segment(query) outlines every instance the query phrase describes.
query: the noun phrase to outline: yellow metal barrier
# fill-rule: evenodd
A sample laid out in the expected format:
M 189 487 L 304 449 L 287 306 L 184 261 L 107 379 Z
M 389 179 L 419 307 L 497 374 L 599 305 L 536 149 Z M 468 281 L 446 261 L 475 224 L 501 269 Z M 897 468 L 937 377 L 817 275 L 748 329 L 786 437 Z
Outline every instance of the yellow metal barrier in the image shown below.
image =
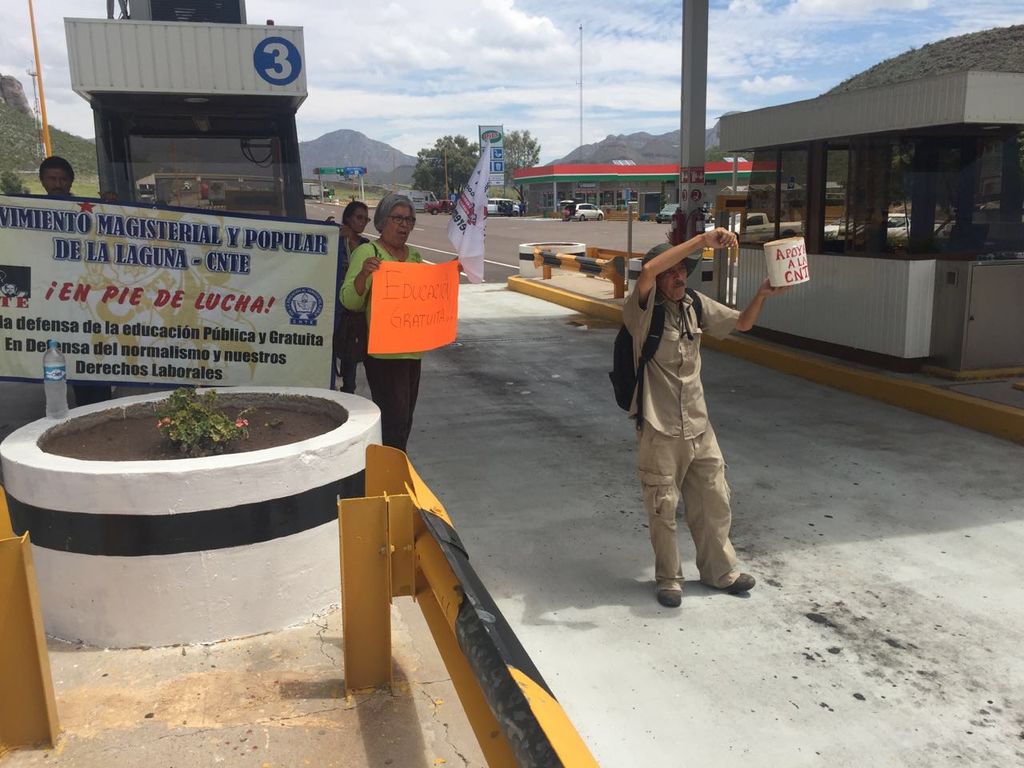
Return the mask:
M 613 298 L 622 299 L 625 294 L 625 271 L 626 261 L 624 256 L 612 256 L 608 258 L 596 257 L 597 249 L 587 248 L 587 256 L 581 256 L 543 251 L 538 246 L 534 251 L 534 265 L 543 269 L 543 279 L 552 279 L 551 269 L 554 267 L 604 278 L 613 283 Z
M 5 493 L 0 485 L 0 540 L 13 537 L 14 535 Z
M 391 683 L 389 598 L 412 594 L 418 602 L 489 766 L 597 766 L 596 761 L 554 697 L 477 576 L 443 506 L 416 473 L 403 452 L 373 444 L 367 448 L 365 499 L 343 499 L 339 504 L 346 692 L 351 692 Z
M 59 728 L 45 637 L 36 587 L 36 581 L 28 532 L 20 537 L 0 539 L 0 682 L 0 754 L 17 747 L 55 744 Z M 6 501 L 1 501 L 0 518 L 7 519 Z M 0 487 L 0 499 L 4 498 Z

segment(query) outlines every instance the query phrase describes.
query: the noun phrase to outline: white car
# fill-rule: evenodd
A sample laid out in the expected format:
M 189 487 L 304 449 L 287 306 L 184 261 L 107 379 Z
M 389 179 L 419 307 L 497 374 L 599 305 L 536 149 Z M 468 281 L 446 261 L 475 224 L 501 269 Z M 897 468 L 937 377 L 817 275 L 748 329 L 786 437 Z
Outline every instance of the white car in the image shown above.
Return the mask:
M 604 217 L 603 213 L 598 207 L 593 204 L 587 203 L 577 203 L 571 218 L 575 220 L 582 221 L 594 219 L 598 221 L 602 221 Z

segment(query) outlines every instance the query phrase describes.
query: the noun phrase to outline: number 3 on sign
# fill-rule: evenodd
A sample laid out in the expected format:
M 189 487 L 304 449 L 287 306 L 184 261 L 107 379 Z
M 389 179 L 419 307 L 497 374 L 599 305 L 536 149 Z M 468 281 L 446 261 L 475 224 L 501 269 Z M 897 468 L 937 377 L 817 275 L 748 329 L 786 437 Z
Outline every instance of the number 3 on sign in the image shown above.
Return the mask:
M 260 77 L 273 85 L 287 85 L 295 81 L 301 72 L 302 66 L 301 56 L 295 45 L 290 41 L 282 37 L 269 37 L 259 42 L 254 50 L 253 57 L 254 68 Z

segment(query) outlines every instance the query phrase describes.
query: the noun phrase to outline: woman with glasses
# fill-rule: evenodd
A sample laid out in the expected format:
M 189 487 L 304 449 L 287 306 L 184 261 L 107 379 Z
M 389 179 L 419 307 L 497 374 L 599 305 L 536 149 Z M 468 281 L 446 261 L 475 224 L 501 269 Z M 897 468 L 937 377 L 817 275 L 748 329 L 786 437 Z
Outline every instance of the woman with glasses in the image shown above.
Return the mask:
M 422 263 L 422 258 L 416 249 L 406 243 L 415 223 L 414 207 L 410 199 L 404 195 L 390 194 L 379 202 L 372 221 L 380 234 L 379 240 L 361 245 L 352 252 L 340 296 L 343 306 L 352 311 L 368 311 L 373 275 L 384 261 Z M 401 354 L 367 355 L 364 364 L 372 399 L 382 411 L 382 444 L 405 451 L 412 424 L 419 386 L 422 352 L 410 352 Z
M 369 220 L 368 206 L 363 202 L 354 200 L 347 204 L 342 214 L 340 229 L 339 248 L 340 272 L 343 279 L 346 274 L 353 253 L 359 246 L 370 242 L 362 234 Z M 337 372 L 342 380 L 341 392 L 354 393 L 356 388 L 357 361 L 337 358 L 335 363 Z M 340 313 L 334 334 L 344 334 L 343 321 Z M 334 217 L 328 217 L 332 222 Z M 340 295 L 341 284 L 338 289 Z

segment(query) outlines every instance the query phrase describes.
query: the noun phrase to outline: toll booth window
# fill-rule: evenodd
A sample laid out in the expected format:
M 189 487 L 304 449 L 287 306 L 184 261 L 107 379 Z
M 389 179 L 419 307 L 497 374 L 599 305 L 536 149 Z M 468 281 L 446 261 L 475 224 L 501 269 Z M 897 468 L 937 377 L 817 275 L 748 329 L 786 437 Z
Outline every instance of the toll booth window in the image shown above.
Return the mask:
M 826 252 L 893 256 L 1024 250 L 1024 175 L 1020 131 L 1014 128 L 978 135 L 952 131 L 941 135 L 909 136 L 896 139 L 876 137 L 851 141 L 848 147 L 828 147 L 825 174 L 825 229 L 823 247 Z
M 777 233 L 779 237 L 803 236 L 806 232 L 807 224 L 807 211 L 808 153 L 805 149 L 784 151 L 780 153 L 779 200 Z
M 849 150 L 845 147 L 840 148 L 831 146 L 826 149 L 824 192 L 824 225 L 822 247 L 825 253 L 844 253 L 846 249 L 846 239 L 849 232 L 847 203 L 849 170 Z
M 279 159 L 281 154 L 277 137 L 235 137 L 213 136 L 191 137 L 172 136 L 168 137 L 130 135 L 130 146 L 136 199 L 166 205 L 268 215 L 285 215 L 283 172 Z
M 777 214 L 776 207 L 778 187 L 779 154 L 777 150 L 755 151 L 747 193 L 747 207 L 740 219 L 739 228 L 739 237 L 741 244 L 757 246 L 776 238 L 776 228 Z

